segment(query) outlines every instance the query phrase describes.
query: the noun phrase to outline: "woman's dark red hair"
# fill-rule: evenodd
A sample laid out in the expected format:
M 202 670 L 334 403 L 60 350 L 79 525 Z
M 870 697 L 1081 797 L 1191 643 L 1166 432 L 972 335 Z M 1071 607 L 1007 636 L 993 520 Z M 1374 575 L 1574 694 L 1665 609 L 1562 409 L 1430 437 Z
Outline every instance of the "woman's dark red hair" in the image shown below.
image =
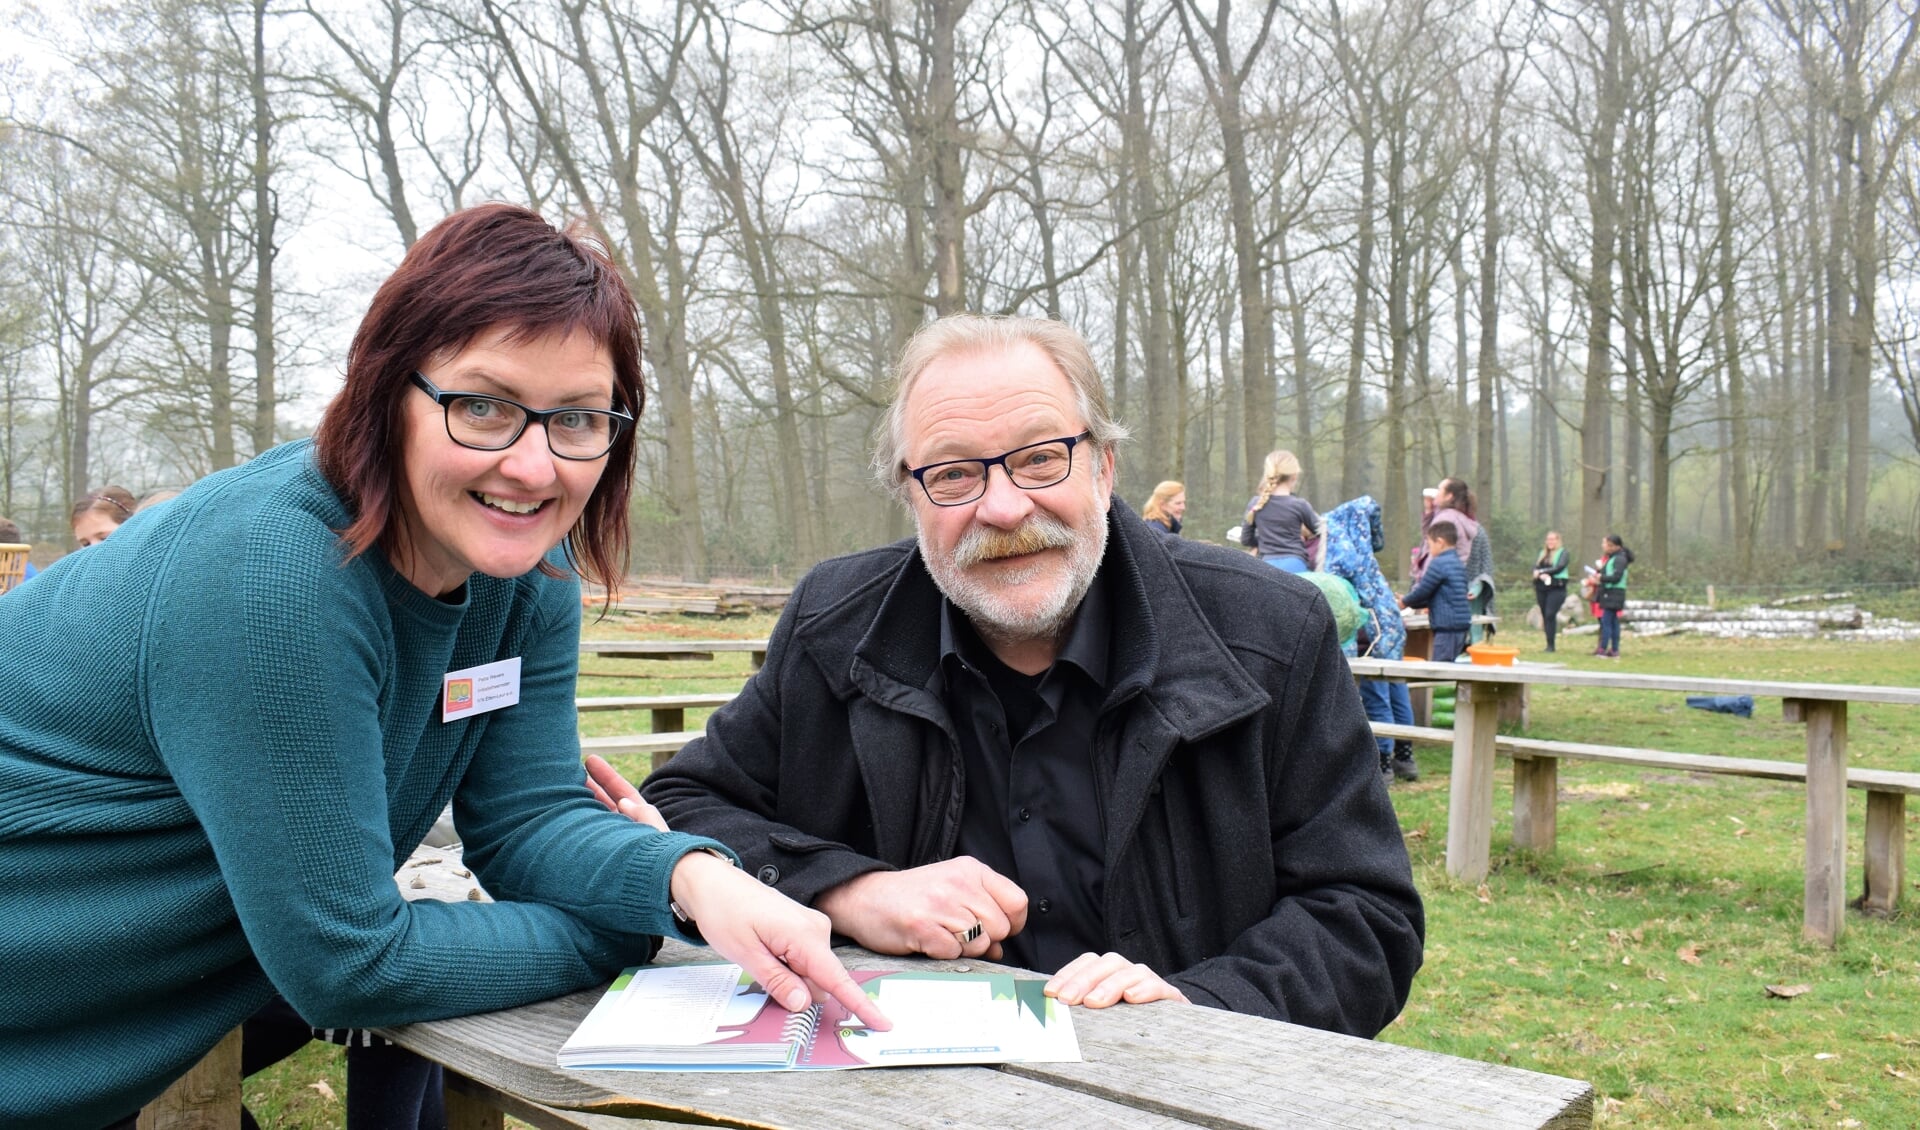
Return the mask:
M 640 360 L 641 334 L 630 290 L 606 255 L 573 227 L 562 233 L 529 209 L 503 204 L 484 204 L 449 215 L 416 242 L 375 295 L 350 348 L 344 388 L 328 406 L 314 438 L 319 467 L 354 517 L 342 534 L 350 559 L 376 546 L 391 552 L 401 534 L 397 499 L 402 467 L 401 400 L 412 391 L 409 375 L 435 357 L 457 352 L 487 331 L 504 328 L 520 340 L 581 331 L 610 352 L 615 378 L 615 401 L 638 419 L 644 402 Z M 580 519 L 565 541 L 567 560 L 585 578 L 613 591 L 624 576 L 628 551 L 627 505 L 632 485 L 635 429 L 629 426 L 617 440 Z

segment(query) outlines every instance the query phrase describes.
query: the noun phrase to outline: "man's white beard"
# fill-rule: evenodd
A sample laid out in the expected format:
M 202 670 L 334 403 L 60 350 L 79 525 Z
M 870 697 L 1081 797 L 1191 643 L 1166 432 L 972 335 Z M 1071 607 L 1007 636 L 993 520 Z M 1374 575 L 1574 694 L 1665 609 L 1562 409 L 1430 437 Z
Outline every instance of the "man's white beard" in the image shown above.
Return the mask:
M 962 536 L 951 558 L 942 558 L 930 548 L 924 526 L 915 521 L 921 556 L 940 591 L 968 616 L 979 635 L 988 643 L 1013 643 L 1058 638 L 1066 629 L 1097 574 L 1109 535 L 1106 513 L 1096 511 L 1094 529 L 1080 532 L 1045 511 L 1038 510 L 1013 532 L 977 526 Z M 1043 561 L 1019 570 L 1002 570 L 996 579 L 986 580 L 968 574 L 967 568 L 982 561 L 1049 548 L 1067 549 L 1067 569 L 1049 578 L 1046 574 L 1050 563 Z M 1013 590 L 1045 585 L 1037 600 L 1015 601 Z

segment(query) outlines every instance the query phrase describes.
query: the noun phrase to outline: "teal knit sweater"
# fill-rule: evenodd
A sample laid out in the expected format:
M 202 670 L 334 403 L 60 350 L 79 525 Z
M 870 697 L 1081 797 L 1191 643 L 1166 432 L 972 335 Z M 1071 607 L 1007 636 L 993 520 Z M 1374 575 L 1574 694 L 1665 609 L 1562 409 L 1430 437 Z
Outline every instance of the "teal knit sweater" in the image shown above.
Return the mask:
M 71 555 L 0 603 L 0 1125 L 95 1128 L 135 1110 L 277 991 L 316 1027 L 382 1026 L 508 1007 L 583 988 L 653 954 L 663 933 L 681 937 L 668 910 L 669 871 L 680 855 L 714 841 L 655 831 L 604 811 L 585 790 L 574 705 L 580 611 L 577 580 L 472 577 L 455 603 L 419 593 L 374 550 L 343 566 L 336 534 L 350 519 L 301 441 L 204 480 L 167 505 L 132 517 L 102 544 Z M 497 903 L 404 902 L 392 877 L 451 796 L 468 862 Z M 523 658 L 520 704 L 465 720 L 439 721 L 442 674 L 512 656 Z

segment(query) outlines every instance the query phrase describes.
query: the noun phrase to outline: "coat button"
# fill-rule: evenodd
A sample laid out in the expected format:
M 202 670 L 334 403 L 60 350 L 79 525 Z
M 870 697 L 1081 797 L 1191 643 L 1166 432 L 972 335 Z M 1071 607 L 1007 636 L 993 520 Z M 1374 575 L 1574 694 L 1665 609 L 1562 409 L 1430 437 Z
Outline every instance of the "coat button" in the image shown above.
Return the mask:
M 1018 815 L 1019 819 L 1022 823 L 1029 821 L 1031 817 L 1029 809 L 1023 807 L 1019 811 Z
M 757 872 L 758 879 L 765 884 L 770 886 L 776 884 L 781 876 L 777 867 L 771 864 L 760 866 Z
M 1039 912 L 1045 914 L 1050 912 L 1050 899 L 1043 897 L 1038 900 L 1036 905 Z

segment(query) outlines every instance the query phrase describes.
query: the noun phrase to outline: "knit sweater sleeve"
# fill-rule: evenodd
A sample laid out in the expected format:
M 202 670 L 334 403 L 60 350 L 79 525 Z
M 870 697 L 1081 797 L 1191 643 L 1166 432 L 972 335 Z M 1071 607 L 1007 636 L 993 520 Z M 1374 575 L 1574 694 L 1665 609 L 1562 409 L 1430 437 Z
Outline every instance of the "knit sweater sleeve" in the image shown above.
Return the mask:
M 580 805 L 556 805 L 553 827 L 534 831 L 539 805 L 568 773 L 561 756 L 576 732 L 572 717 L 525 766 L 529 782 L 514 791 L 497 785 L 498 762 L 528 728 L 552 728 L 563 711 L 547 702 L 565 667 L 548 650 L 578 644 L 562 631 L 526 665 L 535 698 L 523 725 L 491 727 L 477 760 L 478 796 L 512 809 L 494 854 L 509 861 L 507 888 L 552 894 L 565 873 L 604 885 L 567 906 L 515 901 L 449 904 L 403 901 L 393 880 L 390 780 L 438 718 L 401 718 L 395 710 L 393 628 L 376 570 L 366 560 L 343 566 L 327 524 L 295 506 L 236 523 L 223 550 L 203 531 L 163 560 L 143 645 L 142 700 L 154 745 L 212 845 L 223 883 L 203 897 L 230 899 L 254 956 L 294 1008 L 317 1027 L 379 1026 L 512 1006 L 586 986 L 622 961 L 649 957 L 664 915 L 641 909 L 663 907 L 666 857 L 683 837 L 643 833 L 609 817 L 562 852 L 554 842 L 586 824 Z M 581 864 L 598 848 L 609 848 L 598 870 Z M 630 913 L 622 919 L 604 905 L 630 899 Z M 580 784 L 576 744 L 570 772 Z M 578 913 L 594 894 L 605 902 Z
M 699 937 L 682 934 L 668 909 L 670 868 L 686 852 L 709 847 L 734 855 L 716 840 L 658 831 L 607 811 L 585 789 L 575 703 L 581 612 L 578 586 L 530 575 L 516 583 L 535 607 L 530 625 L 518 641 L 521 661 L 521 704 L 495 713 L 454 798 L 455 822 L 466 848 L 465 859 L 497 899 L 553 905 L 592 927 L 617 948 L 634 930 L 699 942 Z M 642 955 L 625 950 L 622 965 L 652 954 L 651 944 Z

